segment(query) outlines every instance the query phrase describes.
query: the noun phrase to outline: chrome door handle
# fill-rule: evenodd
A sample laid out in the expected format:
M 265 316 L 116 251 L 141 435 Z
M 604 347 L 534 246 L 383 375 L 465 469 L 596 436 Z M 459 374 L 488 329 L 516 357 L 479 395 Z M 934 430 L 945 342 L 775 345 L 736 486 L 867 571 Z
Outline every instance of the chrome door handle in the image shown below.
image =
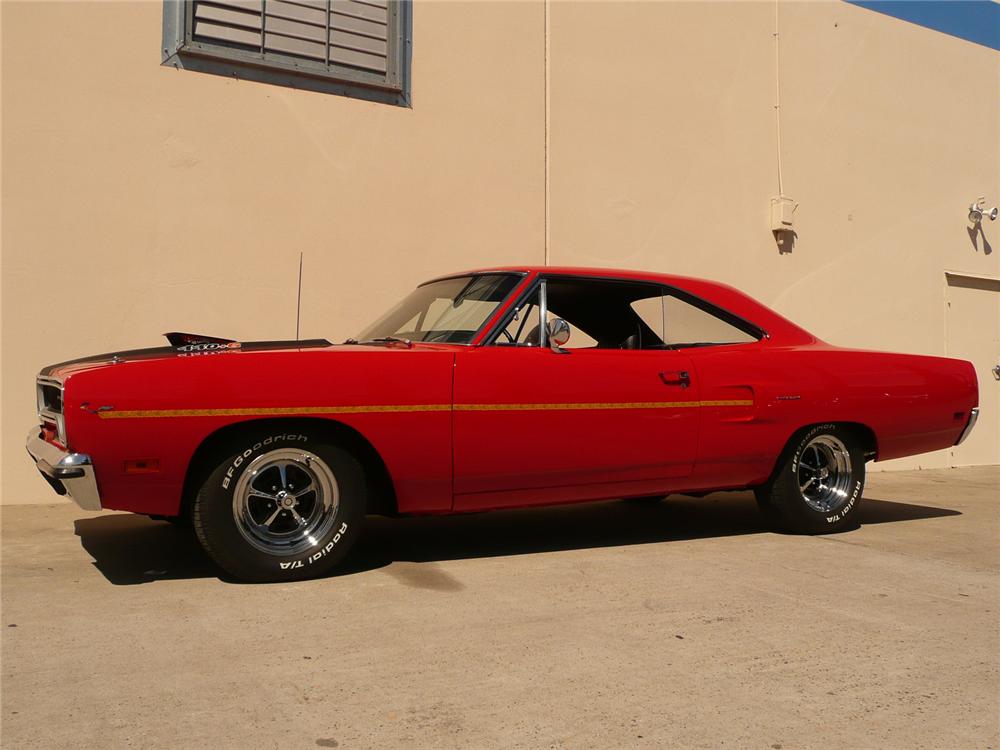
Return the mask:
M 659 374 L 661 381 L 666 385 L 678 385 L 682 388 L 687 388 L 690 384 L 690 375 L 688 371 L 661 371 Z
M 992 371 L 995 378 L 995 379 L 1000 380 L 1000 364 L 993 366 Z

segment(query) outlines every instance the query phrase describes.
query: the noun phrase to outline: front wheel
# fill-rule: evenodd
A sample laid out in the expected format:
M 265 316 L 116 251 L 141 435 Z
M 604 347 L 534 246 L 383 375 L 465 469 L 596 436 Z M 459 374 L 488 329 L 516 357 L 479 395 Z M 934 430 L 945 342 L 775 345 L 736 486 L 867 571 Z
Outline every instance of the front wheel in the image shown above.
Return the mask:
M 246 434 L 233 441 L 196 496 L 192 516 L 195 530 L 204 549 L 225 571 L 238 579 L 256 581 L 295 580 L 323 575 L 333 569 L 346 554 L 359 533 L 365 510 L 365 483 L 362 467 L 353 455 L 327 438 L 307 432 L 271 430 Z
M 813 534 L 835 532 L 855 527 L 865 480 L 865 458 L 860 442 L 854 432 L 840 425 L 828 424 L 810 428 L 791 443 L 782 456 L 777 470 L 769 482 L 755 490 L 758 503 L 771 524 L 781 529 L 795 533 Z

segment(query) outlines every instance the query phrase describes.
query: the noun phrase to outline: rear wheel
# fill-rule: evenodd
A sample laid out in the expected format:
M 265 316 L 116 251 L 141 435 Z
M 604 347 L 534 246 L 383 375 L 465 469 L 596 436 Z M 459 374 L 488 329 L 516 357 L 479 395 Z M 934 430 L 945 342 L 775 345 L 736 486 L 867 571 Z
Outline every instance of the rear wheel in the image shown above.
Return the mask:
M 196 495 L 192 516 L 196 533 L 206 551 L 226 572 L 242 580 L 265 581 L 295 580 L 327 574 L 344 557 L 358 535 L 366 506 L 364 473 L 356 457 L 326 437 L 303 432 L 279 433 L 273 429 L 249 434 L 233 441 Z
M 813 534 L 839 531 L 855 527 L 865 479 L 865 458 L 860 442 L 854 432 L 840 425 L 826 424 L 808 429 L 791 442 L 780 460 L 779 467 L 769 482 L 755 490 L 759 505 L 771 524 L 780 529 L 797 533 Z

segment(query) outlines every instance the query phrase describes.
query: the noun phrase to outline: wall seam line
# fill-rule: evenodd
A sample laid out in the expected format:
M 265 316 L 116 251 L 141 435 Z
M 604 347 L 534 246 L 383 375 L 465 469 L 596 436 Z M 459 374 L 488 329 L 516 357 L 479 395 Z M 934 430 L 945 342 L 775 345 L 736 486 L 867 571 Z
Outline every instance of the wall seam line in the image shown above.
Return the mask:
M 543 197 L 543 265 L 549 265 L 550 249 L 550 232 L 549 143 L 550 97 L 550 83 L 549 64 L 550 48 L 549 44 L 550 0 L 543 0 L 543 65 L 544 69 L 543 84 L 544 111 L 543 120 L 543 180 L 544 184 Z
M 782 145 L 780 114 L 780 48 L 779 25 L 779 0 L 775 0 L 774 13 L 774 27 L 773 36 L 775 44 L 775 102 L 774 106 L 775 114 L 778 193 L 779 198 L 784 198 L 781 152 L 781 143 Z

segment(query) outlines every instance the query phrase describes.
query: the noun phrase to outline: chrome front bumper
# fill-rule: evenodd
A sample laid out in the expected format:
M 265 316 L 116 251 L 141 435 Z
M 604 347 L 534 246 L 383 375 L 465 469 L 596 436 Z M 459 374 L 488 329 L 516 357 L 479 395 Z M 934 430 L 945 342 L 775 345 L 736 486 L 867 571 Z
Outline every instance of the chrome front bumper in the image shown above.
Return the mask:
M 955 445 L 959 445 L 969 436 L 977 421 L 979 413 L 979 408 L 976 407 L 971 410 L 968 423 L 956 442 Z
M 72 498 L 81 509 L 99 512 L 102 508 L 93 465 L 89 455 L 67 452 L 42 439 L 40 430 L 36 427 L 29 432 L 26 444 L 27 450 L 39 470 L 58 494 L 65 494 Z

